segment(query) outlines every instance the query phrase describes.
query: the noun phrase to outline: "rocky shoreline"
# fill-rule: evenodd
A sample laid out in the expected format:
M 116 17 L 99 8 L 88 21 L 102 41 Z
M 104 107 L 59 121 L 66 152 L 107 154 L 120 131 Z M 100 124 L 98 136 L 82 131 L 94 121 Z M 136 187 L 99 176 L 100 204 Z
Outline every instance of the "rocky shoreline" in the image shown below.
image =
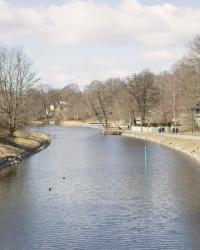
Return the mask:
M 32 149 L 27 150 L 24 152 L 20 154 L 12 156 L 8 156 L 0 159 L 0 171 L 5 169 L 11 166 L 18 164 L 29 157 L 43 150 L 49 146 L 51 142 L 51 137 L 48 137 L 50 138 L 41 143 L 39 147 Z
M 186 154 L 199 163 L 200 163 L 200 138 L 199 140 L 190 138 L 181 138 L 181 135 L 179 136 L 166 135 L 162 135 L 155 133 L 144 133 L 140 132 L 136 133 L 130 132 L 124 132 L 123 131 L 122 136 L 133 137 L 135 138 L 153 142 L 158 143 L 176 150 Z

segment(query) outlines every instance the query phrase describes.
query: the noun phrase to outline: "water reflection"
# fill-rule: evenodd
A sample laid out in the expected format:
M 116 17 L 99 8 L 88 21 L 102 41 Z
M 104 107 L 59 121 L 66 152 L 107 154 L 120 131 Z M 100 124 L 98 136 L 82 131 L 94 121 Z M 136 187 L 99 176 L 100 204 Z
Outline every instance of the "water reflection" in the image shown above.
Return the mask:
M 149 155 L 149 164 L 147 185 L 144 181 L 144 148 L 146 144 L 142 141 L 128 138 L 107 136 L 98 136 L 95 130 L 90 129 L 74 128 L 46 127 L 37 129 L 54 135 L 54 140 L 49 148 L 25 161 L 16 168 L 12 169 L 6 176 L 0 178 L 0 249 L 127 249 L 199 249 L 200 243 L 200 220 L 199 216 L 200 208 L 200 175 L 197 163 L 188 158 L 182 154 L 152 143 L 147 143 Z M 50 193 L 48 187 L 52 188 Z M 67 177 L 64 181 L 63 176 Z

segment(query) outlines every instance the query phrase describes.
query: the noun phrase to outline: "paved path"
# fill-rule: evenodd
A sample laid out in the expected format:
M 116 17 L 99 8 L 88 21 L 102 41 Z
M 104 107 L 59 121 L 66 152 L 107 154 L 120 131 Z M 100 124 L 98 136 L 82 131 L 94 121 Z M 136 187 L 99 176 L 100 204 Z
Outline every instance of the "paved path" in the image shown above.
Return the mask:
M 169 134 L 163 133 L 160 135 L 165 135 L 163 136 L 178 138 L 185 139 L 200 140 L 200 136 L 196 135 L 189 135 L 183 134 L 179 134 L 173 135 L 175 134 Z
M 184 134 L 180 134 L 164 133 L 149 133 L 151 134 L 155 134 L 163 136 L 176 138 L 185 139 L 200 140 L 200 135 Z M 136 132 L 132 131 L 128 130 L 130 131 L 124 131 L 127 133 L 131 133 L 129 134 L 134 133 L 141 133 L 148 134 L 148 132 Z

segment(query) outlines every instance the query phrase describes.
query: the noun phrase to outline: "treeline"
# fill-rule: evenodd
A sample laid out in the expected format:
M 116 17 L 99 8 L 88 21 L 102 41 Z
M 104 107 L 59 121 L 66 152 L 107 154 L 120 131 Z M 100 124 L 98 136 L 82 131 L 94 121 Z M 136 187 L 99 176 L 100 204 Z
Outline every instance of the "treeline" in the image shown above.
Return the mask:
M 194 118 L 193 114 L 195 105 L 200 102 L 200 37 L 196 37 L 192 43 L 189 55 L 174 65 L 171 71 L 158 74 L 154 74 L 149 70 L 145 70 L 140 73 L 131 75 L 124 79 L 115 78 L 109 79 L 104 82 L 96 80 L 91 83 L 82 90 L 75 84 L 68 85 L 61 89 L 54 89 L 47 85 L 34 85 L 38 80 L 32 70 L 32 66 L 29 59 L 25 56 L 22 50 L 14 48 L 10 49 L 3 47 L 0 48 L 0 98 L 1 126 L 5 126 L 9 128 L 11 134 L 17 129 L 26 125 L 28 121 L 35 120 L 75 120 L 77 121 L 94 120 L 104 123 L 107 128 L 110 122 L 120 127 L 123 124 L 136 124 L 139 119 L 140 125 L 153 124 L 174 124 L 176 125 L 180 123 L 189 128 L 194 124 Z

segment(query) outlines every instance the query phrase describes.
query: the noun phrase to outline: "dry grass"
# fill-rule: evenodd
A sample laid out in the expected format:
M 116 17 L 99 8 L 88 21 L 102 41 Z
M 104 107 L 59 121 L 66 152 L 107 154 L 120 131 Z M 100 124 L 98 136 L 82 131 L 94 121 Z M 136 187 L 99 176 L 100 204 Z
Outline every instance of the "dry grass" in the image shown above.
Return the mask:
M 74 121 L 60 121 L 59 125 L 60 124 L 61 126 L 65 126 L 68 127 L 66 126 L 75 127 L 88 127 L 88 122 Z
M 24 152 L 28 150 L 35 149 L 39 147 L 42 143 L 49 139 L 49 137 L 45 135 L 33 132 L 29 133 L 21 132 L 16 132 L 13 137 L 9 137 L 8 134 L 9 134 L 7 130 L 3 129 L 0 129 L 0 159 L 5 157 L 14 156 Z
M 1 145 L 0 143 L 0 159 L 5 157 L 18 155 L 19 154 L 23 152 L 23 150 L 21 150 L 18 148 L 13 147 L 8 145 Z

